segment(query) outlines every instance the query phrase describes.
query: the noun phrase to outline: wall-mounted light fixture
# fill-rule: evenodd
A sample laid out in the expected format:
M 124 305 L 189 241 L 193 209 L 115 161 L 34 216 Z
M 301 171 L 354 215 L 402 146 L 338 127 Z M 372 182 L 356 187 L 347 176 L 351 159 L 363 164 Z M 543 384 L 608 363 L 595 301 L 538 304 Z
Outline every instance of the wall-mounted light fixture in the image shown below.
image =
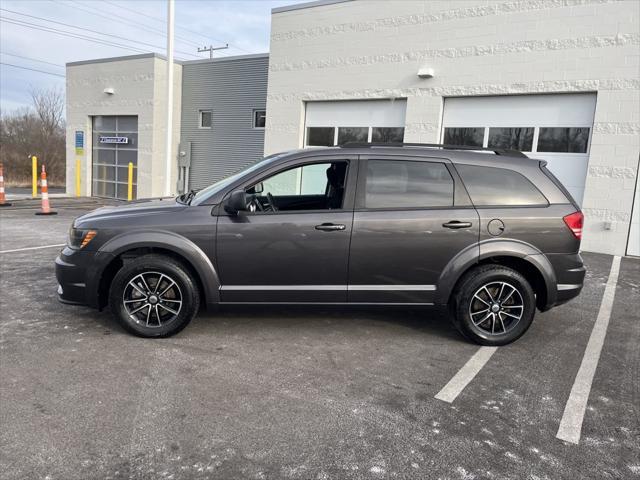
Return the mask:
M 115 91 L 113 87 L 108 87 L 104 89 L 103 92 L 104 93 L 108 95 L 112 95 L 116 92 Z
M 434 69 L 432 68 L 427 67 L 423 67 L 419 69 L 417 74 L 419 78 L 428 79 L 428 78 L 432 78 L 434 75 Z

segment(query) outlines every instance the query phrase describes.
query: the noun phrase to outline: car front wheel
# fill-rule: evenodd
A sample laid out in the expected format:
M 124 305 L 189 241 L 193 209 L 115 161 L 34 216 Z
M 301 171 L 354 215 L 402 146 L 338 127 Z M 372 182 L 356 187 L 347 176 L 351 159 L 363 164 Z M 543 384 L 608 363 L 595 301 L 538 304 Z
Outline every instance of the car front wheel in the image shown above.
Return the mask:
M 452 298 L 453 322 L 460 332 L 469 339 L 482 345 L 495 346 L 505 345 L 514 341 L 524 334 L 531 324 L 535 314 L 535 294 L 530 284 L 519 272 L 507 267 L 496 265 L 488 265 L 475 268 L 462 278 Z
M 199 294 L 197 285 L 191 273 L 179 262 L 168 256 L 152 254 L 139 257 L 127 262 L 116 274 L 111 285 L 109 298 L 111 309 L 119 323 L 128 331 L 142 337 L 168 337 L 181 331 L 196 316 L 199 305 Z

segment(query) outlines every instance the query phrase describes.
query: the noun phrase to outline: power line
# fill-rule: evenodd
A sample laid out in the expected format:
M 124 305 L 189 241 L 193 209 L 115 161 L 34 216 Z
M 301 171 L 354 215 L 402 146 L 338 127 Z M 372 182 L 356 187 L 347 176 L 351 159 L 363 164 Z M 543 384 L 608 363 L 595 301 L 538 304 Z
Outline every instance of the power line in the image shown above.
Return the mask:
M 28 28 L 56 34 L 62 36 L 84 40 L 89 42 L 118 48 L 139 53 L 148 53 L 149 50 L 139 48 L 120 44 L 106 40 L 65 31 L 21 21 L 15 21 L 0 17 L 0 22 L 8 23 Z M 181 60 L 181 58 L 176 58 L 177 60 Z
M 4 55 L 23 59 L 31 61 L 37 62 L 54 66 L 59 67 L 65 68 L 65 65 L 53 63 L 46 61 L 28 57 L 9 53 L 0 51 L 0 54 Z
M 158 22 L 165 24 L 166 20 L 138 11 L 134 10 L 127 6 L 126 7 L 119 5 L 107 0 L 103 0 L 103 2 L 114 6 L 118 8 L 124 9 L 141 16 L 143 16 Z M 201 33 L 187 28 L 181 25 L 176 24 L 176 26 L 182 30 L 199 36 L 205 39 L 209 42 L 212 40 L 219 43 L 228 43 L 218 39 L 209 37 Z M 230 48 L 231 47 L 249 54 L 254 52 L 252 52 L 237 46 L 230 44 Z
M 128 6 L 119 5 L 107 0 L 103 0 L 103 3 L 109 4 L 118 8 L 122 9 L 127 10 L 132 13 L 139 15 L 161 23 L 164 25 L 166 24 L 166 20 L 161 18 L 156 17 L 133 9 Z M 201 33 L 183 28 L 183 30 L 193 33 L 204 38 L 208 38 Z M 218 41 L 220 40 L 212 39 Z
M 100 18 L 112 19 L 112 17 L 105 15 L 98 10 L 88 5 L 84 5 L 76 0 L 69 0 L 76 5 L 72 6 L 64 3 L 56 2 L 57 4 L 61 4 L 69 8 L 78 9 Z M 166 32 L 151 26 L 127 20 L 120 17 L 117 22 L 126 24 L 166 38 Z M 183 43 L 198 47 L 201 45 L 187 38 L 176 35 L 176 40 L 181 40 Z M 53 2 L 56 0 L 48 0 Z
M 0 11 L 7 12 L 55 24 L 90 32 L 96 34 L 110 37 L 138 44 L 157 49 L 162 49 L 165 47 L 155 45 L 121 36 L 112 34 L 104 33 L 91 29 L 76 26 L 62 22 L 60 22 L 33 15 L 23 13 L 3 8 L 0 8 Z M 189 55 L 197 58 L 201 58 L 196 55 L 191 53 L 176 50 L 176 52 L 185 55 Z M 23 20 L 9 18 L 9 20 L 16 20 L 21 21 Z
M 131 46 L 128 46 L 93 37 L 91 37 L 66 31 L 56 29 L 49 27 L 43 26 L 17 20 L 4 18 L 0 18 L 0 22 L 8 23 L 32 29 L 39 30 L 64 36 L 85 40 L 91 42 L 108 46 L 116 47 L 140 53 L 141 52 L 147 52 L 147 50 Z
M 0 65 L 8 66 L 16 68 L 21 69 L 37 72 L 54 76 L 65 78 L 65 75 L 49 72 L 42 70 L 26 67 L 8 63 L 2 62 L 0 62 Z

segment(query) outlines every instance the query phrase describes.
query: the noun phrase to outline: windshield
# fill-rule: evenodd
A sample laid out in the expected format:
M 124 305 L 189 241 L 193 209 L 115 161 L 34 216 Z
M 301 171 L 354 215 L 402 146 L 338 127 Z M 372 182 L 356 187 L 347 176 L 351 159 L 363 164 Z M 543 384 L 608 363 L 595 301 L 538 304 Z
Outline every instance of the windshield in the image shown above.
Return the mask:
M 238 172 L 215 183 L 197 192 L 190 203 L 197 205 L 207 198 L 219 192 L 239 178 L 256 170 L 265 165 L 274 161 L 284 154 L 277 154 L 275 155 L 268 156 L 257 162 L 246 167 Z

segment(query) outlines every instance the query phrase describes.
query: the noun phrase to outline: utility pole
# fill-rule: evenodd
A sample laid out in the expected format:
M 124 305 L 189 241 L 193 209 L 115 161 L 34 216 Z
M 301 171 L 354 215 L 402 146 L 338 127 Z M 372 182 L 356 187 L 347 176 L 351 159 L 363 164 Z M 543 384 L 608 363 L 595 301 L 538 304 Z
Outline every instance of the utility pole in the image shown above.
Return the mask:
M 214 47 L 211 45 L 207 47 L 198 48 L 197 52 L 200 53 L 209 51 L 210 60 L 211 59 L 213 58 L 213 51 L 219 50 L 228 49 L 228 44 L 224 44 L 226 45 L 222 47 Z
M 171 196 L 171 177 L 173 158 L 173 147 L 172 143 L 173 127 L 173 102 L 174 54 L 174 19 L 175 7 L 174 0 L 167 0 L 168 11 L 167 12 L 167 75 L 167 113 L 166 136 L 166 156 L 165 183 L 164 196 Z

